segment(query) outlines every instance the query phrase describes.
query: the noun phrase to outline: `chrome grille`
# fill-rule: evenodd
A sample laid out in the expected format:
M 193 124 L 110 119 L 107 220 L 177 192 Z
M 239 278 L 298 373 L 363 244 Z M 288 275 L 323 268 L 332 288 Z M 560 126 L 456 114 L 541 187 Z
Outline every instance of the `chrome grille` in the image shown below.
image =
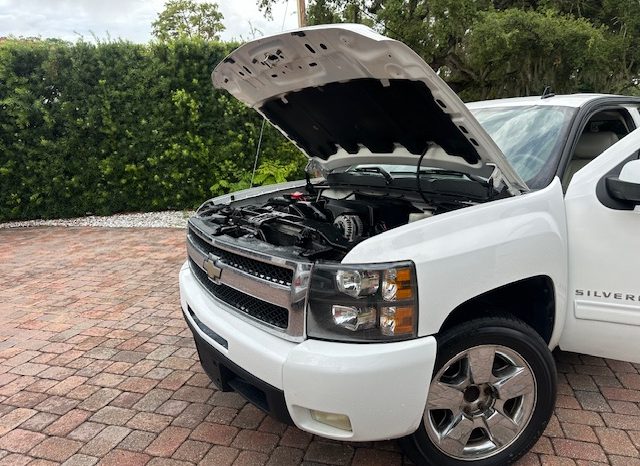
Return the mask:
M 194 229 L 190 227 L 189 234 L 195 245 L 204 252 L 213 254 L 220 258 L 221 262 L 248 274 L 267 281 L 284 285 L 291 286 L 293 278 L 294 271 L 290 269 L 270 264 L 243 256 L 220 248 L 213 245 L 201 237 Z
M 304 310 L 308 281 L 312 266 L 311 262 L 281 256 L 265 244 L 250 240 L 213 236 L 207 233 L 212 227 L 196 216 L 190 219 L 187 234 L 187 251 L 193 276 L 215 299 L 227 305 L 227 310 L 236 314 L 236 316 L 262 328 L 268 332 L 291 341 L 304 341 L 305 317 Z
M 223 284 L 214 284 L 208 277 L 206 272 L 190 258 L 190 265 L 193 272 L 198 280 L 212 295 L 236 309 L 261 321 L 282 329 L 287 329 L 288 325 L 288 310 L 279 306 L 266 302 L 248 295 Z

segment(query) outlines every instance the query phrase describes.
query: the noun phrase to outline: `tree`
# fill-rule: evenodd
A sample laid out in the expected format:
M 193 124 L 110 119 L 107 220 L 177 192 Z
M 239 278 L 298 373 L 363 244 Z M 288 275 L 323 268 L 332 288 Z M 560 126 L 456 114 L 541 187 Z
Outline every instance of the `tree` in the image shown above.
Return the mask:
M 165 3 L 165 7 L 152 24 L 152 34 L 158 39 L 163 42 L 180 38 L 201 38 L 205 40 L 219 40 L 219 35 L 225 28 L 222 23 L 223 15 L 219 12 L 217 3 L 197 3 L 193 0 L 170 0 Z
M 468 100 L 540 94 L 546 85 L 551 85 L 559 94 L 584 91 L 632 94 L 640 94 L 640 48 L 636 46 L 640 41 L 640 11 L 636 8 L 638 0 L 308 0 L 308 24 L 356 22 L 367 24 L 382 33 L 405 43 L 420 55 L 463 98 Z M 267 14 L 271 5 L 283 0 L 255 0 Z

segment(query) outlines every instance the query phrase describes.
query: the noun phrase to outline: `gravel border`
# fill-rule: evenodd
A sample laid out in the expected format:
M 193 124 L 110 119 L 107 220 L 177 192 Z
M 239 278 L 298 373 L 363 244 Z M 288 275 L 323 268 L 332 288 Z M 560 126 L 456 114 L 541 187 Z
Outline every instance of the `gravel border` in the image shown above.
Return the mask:
M 165 211 L 159 212 L 120 214 L 109 216 L 91 216 L 67 219 L 35 220 L 0 223 L 0 229 L 51 226 L 74 227 L 82 226 L 87 227 L 130 228 L 185 228 L 189 217 L 193 215 L 193 211 Z

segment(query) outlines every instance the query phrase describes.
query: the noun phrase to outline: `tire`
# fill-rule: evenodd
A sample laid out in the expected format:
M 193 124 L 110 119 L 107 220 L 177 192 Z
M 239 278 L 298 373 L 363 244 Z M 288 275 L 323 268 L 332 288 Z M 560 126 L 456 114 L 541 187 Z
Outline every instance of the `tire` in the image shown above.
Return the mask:
M 557 377 L 554 359 L 542 338 L 530 327 L 520 320 L 510 317 L 487 317 L 473 320 L 445 331 L 438 339 L 437 359 L 422 422 L 417 431 L 401 440 L 405 452 L 417 465 L 458 466 L 476 466 L 505 465 L 514 462 L 528 451 L 541 436 L 552 414 L 556 399 Z

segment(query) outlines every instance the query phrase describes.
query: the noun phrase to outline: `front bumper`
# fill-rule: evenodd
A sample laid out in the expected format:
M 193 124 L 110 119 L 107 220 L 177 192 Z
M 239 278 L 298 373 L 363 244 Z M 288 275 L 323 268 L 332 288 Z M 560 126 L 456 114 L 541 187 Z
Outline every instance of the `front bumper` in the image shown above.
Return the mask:
M 436 355 L 436 339 L 430 336 L 404 342 L 377 344 L 353 344 L 311 340 L 295 343 L 278 338 L 237 317 L 225 309 L 225 304 L 215 300 L 195 279 L 186 263 L 180 271 L 180 290 L 183 313 L 194 335 L 203 366 L 215 382 L 223 389 L 234 389 L 250 401 L 285 422 L 291 421 L 301 429 L 324 437 L 343 440 L 370 441 L 401 437 L 416 430 L 422 418 Z M 312 418 L 310 409 L 349 416 L 352 431 L 343 430 L 321 423 Z

